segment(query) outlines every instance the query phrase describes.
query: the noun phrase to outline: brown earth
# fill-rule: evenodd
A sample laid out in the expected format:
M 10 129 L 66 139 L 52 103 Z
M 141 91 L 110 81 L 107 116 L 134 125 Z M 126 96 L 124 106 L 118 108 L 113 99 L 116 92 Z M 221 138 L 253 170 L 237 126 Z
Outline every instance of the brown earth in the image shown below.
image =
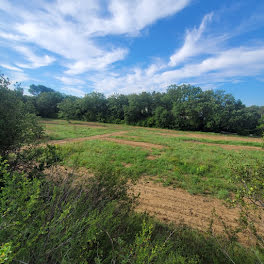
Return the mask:
M 132 187 L 132 191 L 135 195 L 139 195 L 139 202 L 136 208 L 136 212 L 146 212 L 163 222 L 178 224 L 184 224 L 198 230 L 205 231 L 209 230 L 210 224 L 214 234 L 224 234 L 224 229 L 223 222 L 230 227 L 234 228 L 238 226 L 239 212 L 239 208 L 228 208 L 221 200 L 211 197 L 199 195 L 192 195 L 186 191 L 180 188 L 174 189 L 170 187 L 164 187 L 159 183 L 155 183 L 150 179 L 145 178 Z M 50 179 L 57 182 L 63 182 L 72 174 L 78 177 L 73 178 L 72 186 L 76 186 L 84 183 L 87 178 L 93 177 L 93 173 L 84 168 L 73 169 L 71 168 L 60 166 L 54 166 L 44 171 L 51 178 Z M 247 230 L 237 236 L 240 242 L 245 245 L 253 245 L 255 241 L 248 230 Z M 257 220 L 257 228 L 260 233 L 264 235 L 264 217 Z M 123 163 L 124 167 L 128 167 L 132 164 Z
M 216 140 L 233 141 L 252 142 L 262 143 L 262 139 L 260 138 L 252 138 L 246 137 L 248 138 L 242 137 L 227 136 L 221 135 L 210 135 L 191 133 L 177 134 L 177 133 L 175 134 L 171 132 L 169 133 L 159 133 L 157 134 L 167 136 L 184 137 L 188 137 L 200 139 L 207 139 Z
M 205 139 L 213 139 L 212 137 L 204 135 L 189 134 L 183 134 L 185 135 L 179 134 L 172 134 L 160 133 L 156 133 L 159 135 L 173 137 L 190 137 L 190 140 L 186 140 L 185 142 L 191 142 L 195 144 L 200 144 L 212 146 L 216 146 L 220 147 L 224 149 L 231 150 L 252 150 L 263 151 L 263 148 L 254 146 L 233 145 L 226 144 L 222 144 L 205 142 L 201 142 L 193 140 L 191 140 L 191 138 L 195 138 L 200 139 L 198 138 Z M 220 139 L 221 138 L 214 137 L 214 140 Z M 246 141 L 245 139 L 242 141 Z M 261 138 L 260 141 L 261 143 Z M 239 141 L 241 140 L 236 140 Z
M 88 137 L 76 138 L 61 140 L 52 140 L 46 143 L 49 144 L 59 145 L 68 143 L 81 142 L 90 140 L 94 140 L 101 139 L 106 141 L 115 142 L 115 143 L 127 145 L 135 147 L 140 147 L 144 149 L 151 150 L 154 148 L 157 149 L 161 149 L 165 148 L 165 147 L 161 145 L 143 142 L 130 141 L 128 140 L 115 138 L 111 138 L 111 136 L 119 136 L 124 134 L 128 132 L 129 131 L 117 131 L 119 132 L 115 132 L 106 134 L 92 136 Z
M 52 140 L 47 142 L 46 144 L 49 144 L 59 145 L 69 143 L 81 142 L 91 140 L 95 140 L 99 139 L 117 143 L 131 146 L 136 147 L 140 147 L 144 149 L 150 150 L 155 149 L 164 149 L 165 147 L 166 146 L 151 143 L 135 141 L 132 141 L 124 139 L 113 138 L 111 137 L 117 136 L 121 136 L 129 132 L 127 131 L 119 131 L 117 132 L 109 133 L 105 134 L 79 138 L 75 138 L 60 140 Z M 187 142 L 191 142 L 196 144 L 200 144 L 212 146 L 216 146 L 229 150 L 253 150 L 262 151 L 264 150 L 260 147 L 250 146 L 241 146 L 235 145 L 221 144 L 204 142 L 192 141 L 190 138 L 190 141 L 184 141 Z M 159 133 L 159 135 L 171 136 L 176 137 L 183 137 L 183 135 L 171 134 Z M 45 145 L 45 144 L 41 144 L 41 145 Z
M 224 205 L 222 201 L 211 197 L 199 195 L 193 195 L 182 189 L 174 189 L 170 187 L 164 187 L 160 184 L 155 183 L 152 181 L 141 181 L 134 187 L 134 193 L 136 194 L 140 193 L 139 204 L 136 210 L 139 212 L 146 212 L 164 222 L 171 222 L 177 224 L 185 224 L 201 231 L 207 231 L 213 219 L 214 220 L 212 226 L 213 232 L 217 234 L 224 234 L 224 228 L 222 221 L 227 225 L 233 228 L 238 226 L 239 212 L 238 208 L 229 208 Z M 254 244 L 253 238 L 249 234 L 249 230 L 238 235 L 240 242 L 246 245 Z M 260 233 L 264 234 L 264 224 L 263 220 L 258 220 L 257 226 Z M 213 210 L 215 214 L 219 217 L 213 216 Z
M 159 156 L 149 155 L 146 157 L 146 159 L 151 160 L 155 160 L 159 158 Z
M 144 149 L 151 150 L 154 148 L 155 149 L 163 149 L 166 147 L 161 145 L 149 143 L 143 142 L 130 141 L 128 140 L 114 138 L 110 138 L 106 137 L 107 138 L 103 138 L 103 140 L 114 142 L 120 144 L 129 145 L 135 147 L 140 147 Z
M 130 163 L 129 163 L 122 162 L 122 164 L 125 168 L 129 168 L 133 165 Z
M 212 146 L 216 146 L 220 147 L 224 149 L 231 150 L 248 150 L 263 151 L 263 148 L 259 147 L 251 146 L 242 146 L 236 145 L 220 144 L 215 143 L 201 142 L 195 141 L 189 140 L 191 141 L 184 141 L 187 142 L 191 142 L 197 144 L 207 145 Z
M 73 138 L 61 140 L 53 140 L 46 142 L 49 144 L 59 145 L 69 143 L 81 142 L 91 140 L 104 139 L 111 136 L 115 136 L 124 135 L 122 134 L 127 133 L 127 131 L 120 131 L 116 132 L 110 133 L 100 135 L 96 135 L 87 137 L 77 138 Z

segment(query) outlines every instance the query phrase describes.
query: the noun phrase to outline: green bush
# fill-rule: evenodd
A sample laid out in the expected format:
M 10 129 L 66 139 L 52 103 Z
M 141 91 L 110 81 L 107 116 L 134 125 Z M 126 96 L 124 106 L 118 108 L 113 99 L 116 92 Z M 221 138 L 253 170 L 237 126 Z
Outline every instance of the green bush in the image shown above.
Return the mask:
M 43 130 L 41 126 L 39 125 L 37 117 L 33 114 L 28 112 L 27 106 L 23 103 L 23 96 L 20 90 L 13 90 L 15 91 L 9 89 L 10 83 L 4 76 L 0 76 L 0 96 L 1 100 L 0 105 L 0 155 L 5 156 L 10 152 L 14 151 L 19 149 L 22 145 L 27 144 L 34 142 L 42 136 Z

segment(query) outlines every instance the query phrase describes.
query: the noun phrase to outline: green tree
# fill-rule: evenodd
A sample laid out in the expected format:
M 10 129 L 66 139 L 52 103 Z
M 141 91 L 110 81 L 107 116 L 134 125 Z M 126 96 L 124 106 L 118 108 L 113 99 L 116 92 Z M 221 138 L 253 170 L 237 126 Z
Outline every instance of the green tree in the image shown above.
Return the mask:
M 67 120 L 74 119 L 80 119 L 82 118 L 81 114 L 80 103 L 82 99 L 79 98 L 74 96 L 68 96 L 61 102 L 60 102 L 57 106 L 59 110 L 59 114 L 58 116 Z
M 34 96 L 36 96 L 40 94 L 46 92 L 44 93 L 51 92 L 55 92 L 54 90 L 43 85 L 36 85 L 32 84 L 31 86 L 30 84 L 29 93 L 30 93 Z
M 107 99 L 108 117 L 108 121 L 110 122 L 119 123 L 123 120 L 124 120 L 125 113 L 124 112 L 124 108 L 128 106 L 128 100 L 127 96 L 123 95 L 113 95 L 108 98 Z
M 85 97 L 81 100 L 80 105 L 81 112 L 82 118 L 83 119 L 87 121 L 96 121 L 105 122 L 107 117 L 107 102 L 105 97 L 102 93 L 93 92 L 92 93 L 85 95 Z
M 57 92 L 44 92 L 40 94 L 36 97 L 36 99 L 35 103 L 37 114 L 40 115 L 41 117 L 52 118 L 57 117 L 58 112 L 59 110 L 57 105 L 62 101 L 64 97 L 61 93 Z
M 18 150 L 22 145 L 32 143 L 41 136 L 43 131 L 41 126 L 39 125 L 37 117 L 33 114 L 29 113 L 28 110 L 21 97 L 21 91 L 11 90 L 9 89 L 10 83 L 8 79 L 3 76 L 0 76 L 0 99 L 1 97 L 0 106 L 0 155 L 5 156 L 8 152 Z

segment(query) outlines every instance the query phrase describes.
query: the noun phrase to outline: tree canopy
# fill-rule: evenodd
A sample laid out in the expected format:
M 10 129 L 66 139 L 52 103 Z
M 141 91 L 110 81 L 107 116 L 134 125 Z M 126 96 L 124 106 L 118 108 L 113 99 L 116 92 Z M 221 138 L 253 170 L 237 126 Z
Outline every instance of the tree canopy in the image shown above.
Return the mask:
M 252 134 L 260 134 L 263 129 L 264 107 L 256 106 L 247 107 L 239 100 L 235 99 L 233 95 L 224 92 L 220 90 L 208 90 L 204 91 L 199 87 L 186 84 L 180 85 L 170 85 L 166 92 L 143 92 L 139 94 L 116 94 L 106 98 L 103 93 L 94 92 L 87 94 L 82 98 L 62 94 L 42 85 L 36 85 L 32 84 L 29 90 L 33 96 L 24 96 L 24 100 L 30 109 L 38 115 L 42 117 L 54 118 L 57 117 L 68 119 L 73 119 L 114 123 L 125 123 L 131 125 L 135 125 L 185 130 L 235 133 L 247 135 Z

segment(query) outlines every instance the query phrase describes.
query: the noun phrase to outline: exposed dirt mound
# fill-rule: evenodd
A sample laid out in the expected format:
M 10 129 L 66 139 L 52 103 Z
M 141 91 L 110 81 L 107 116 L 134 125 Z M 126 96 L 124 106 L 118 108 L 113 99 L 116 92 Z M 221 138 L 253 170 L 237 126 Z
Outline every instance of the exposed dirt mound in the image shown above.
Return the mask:
M 175 189 L 168 187 L 164 187 L 160 184 L 153 183 L 152 181 L 142 181 L 136 185 L 134 189 L 135 194 L 140 193 L 139 204 L 136 210 L 140 212 L 147 212 L 162 221 L 177 223 L 175 224 L 183 223 L 194 228 L 204 231 L 208 230 L 212 219 L 214 219 L 212 227 L 215 233 L 222 234 L 224 229 L 221 219 L 229 226 L 236 227 L 239 216 L 239 209 L 227 208 L 223 203 L 223 202 L 215 198 L 207 197 L 199 195 L 190 195 L 187 191 L 180 189 Z M 254 242 L 249 240 L 247 233 L 245 233 L 238 236 L 241 242 L 248 245 Z M 264 234 L 264 222 L 259 222 L 258 228 L 260 232 Z M 220 219 L 211 215 L 214 209 L 215 213 L 222 218 Z

